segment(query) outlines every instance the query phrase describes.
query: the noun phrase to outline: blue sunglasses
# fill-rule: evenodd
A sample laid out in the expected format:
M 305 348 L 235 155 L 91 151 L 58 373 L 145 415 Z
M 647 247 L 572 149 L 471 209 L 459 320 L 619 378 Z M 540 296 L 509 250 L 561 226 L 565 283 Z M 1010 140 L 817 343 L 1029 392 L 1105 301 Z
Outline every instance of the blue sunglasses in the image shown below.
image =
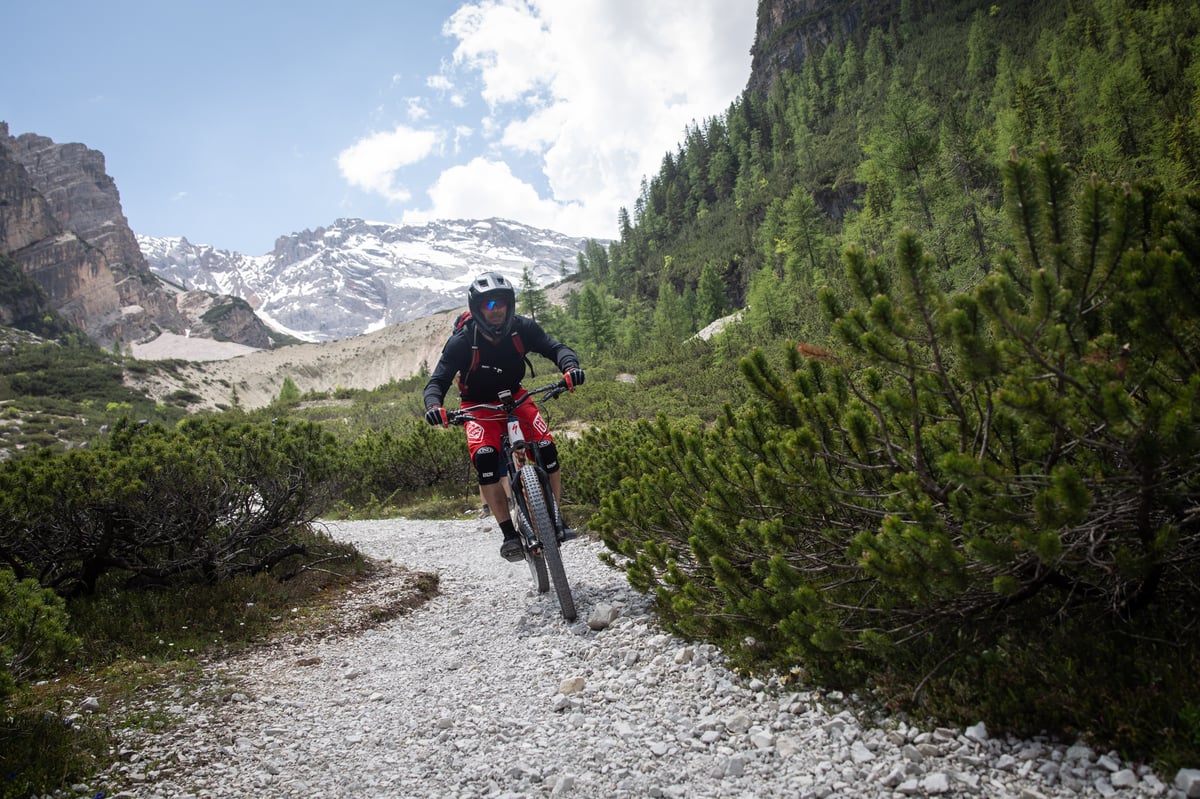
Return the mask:
M 492 310 L 502 310 L 507 309 L 508 305 L 507 300 L 499 299 L 490 300 L 483 303 L 483 309 L 491 311 Z

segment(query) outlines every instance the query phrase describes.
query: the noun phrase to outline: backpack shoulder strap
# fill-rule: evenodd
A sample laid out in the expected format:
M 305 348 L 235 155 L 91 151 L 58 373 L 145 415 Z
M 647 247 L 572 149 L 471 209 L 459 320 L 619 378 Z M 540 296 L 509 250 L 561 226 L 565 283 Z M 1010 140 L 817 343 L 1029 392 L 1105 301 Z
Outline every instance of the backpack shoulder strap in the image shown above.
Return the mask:
M 471 326 L 472 341 L 471 342 L 471 361 L 468 369 L 464 372 L 460 372 L 458 379 L 459 392 L 465 394 L 467 391 L 467 387 L 470 374 L 472 374 L 479 368 L 480 362 L 480 351 L 478 343 L 478 330 L 476 326 Z M 462 326 L 457 326 L 455 332 L 456 334 Z
M 511 337 L 515 350 L 523 359 L 525 363 L 529 368 L 531 377 L 537 377 L 532 363 L 526 353 L 525 347 L 518 331 L 514 330 Z

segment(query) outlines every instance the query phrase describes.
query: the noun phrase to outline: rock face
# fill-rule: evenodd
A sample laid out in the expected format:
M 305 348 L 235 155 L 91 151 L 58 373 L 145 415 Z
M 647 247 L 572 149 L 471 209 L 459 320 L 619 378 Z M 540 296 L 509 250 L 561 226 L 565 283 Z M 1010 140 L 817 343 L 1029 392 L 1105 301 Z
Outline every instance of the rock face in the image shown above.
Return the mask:
M 28 173 L 22 165 L 12 157 L 6 145 L 10 140 L 6 123 L 0 122 L 0 244 L 6 252 L 22 249 L 35 242 L 56 236 L 61 231 L 46 200 L 36 190 Z
M 201 291 L 188 291 L 177 295 L 177 309 L 188 319 L 188 332 L 190 336 L 238 343 L 258 349 L 269 349 L 272 345 L 272 338 L 268 330 L 247 302 L 238 298 Z
M 752 48 L 752 66 L 747 88 L 749 92 L 765 96 L 770 92 L 783 71 L 798 71 L 809 53 L 815 49 L 820 51 L 841 32 L 850 32 L 864 27 L 885 26 L 898 15 L 900 0 L 763 0 L 759 3 L 755 43 Z
M 103 154 L 80 144 L 60 144 L 31 133 L 12 138 L 5 123 L 0 122 L 0 253 L 9 255 L 23 273 L 34 280 L 46 294 L 50 307 L 102 346 L 150 339 L 165 331 L 202 334 L 207 330 L 248 337 L 249 346 L 264 346 L 268 340 L 265 326 L 244 320 L 214 325 L 191 319 L 180 307 L 199 304 L 230 306 L 234 320 L 249 307 L 230 298 L 192 297 L 165 284 L 151 272 L 122 211 L 117 186 L 106 172 Z M 0 310 L 0 319 L 15 315 Z
M 59 145 L 47 138 L 28 133 L 13 139 L 4 125 L 0 130 L 0 158 L 5 162 L 3 181 L 8 202 L 0 212 L 6 219 L 0 243 L 26 275 L 34 279 L 47 294 L 52 308 L 103 346 L 118 340 L 137 340 L 155 335 L 160 329 L 180 329 L 185 321 L 175 308 L 174 298 L 149 272 L 121 210 L 116 185 L 106 173 L 103 155 L 80 144 Z

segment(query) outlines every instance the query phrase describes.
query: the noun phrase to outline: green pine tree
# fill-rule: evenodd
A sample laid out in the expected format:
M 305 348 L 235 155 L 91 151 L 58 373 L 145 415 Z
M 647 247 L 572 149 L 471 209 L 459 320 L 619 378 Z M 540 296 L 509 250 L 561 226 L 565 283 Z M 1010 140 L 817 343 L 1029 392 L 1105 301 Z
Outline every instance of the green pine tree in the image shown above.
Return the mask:
M 547 306 L 545 291 L 536 284 L 527 266 L 523 268 L 520 286 L 519 301 L 522 312 L 531 319 L 538 320 L 544 313 Z

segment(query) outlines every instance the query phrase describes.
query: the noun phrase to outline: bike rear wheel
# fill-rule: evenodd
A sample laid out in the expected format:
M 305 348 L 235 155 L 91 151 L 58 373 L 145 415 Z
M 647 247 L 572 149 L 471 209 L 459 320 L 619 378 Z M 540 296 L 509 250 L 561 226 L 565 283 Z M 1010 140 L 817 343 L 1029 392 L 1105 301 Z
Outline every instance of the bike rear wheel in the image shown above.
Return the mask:
M 521 469 L 519 473 L 528 512 L 529 521 L 533 526 L 540 544 L 545 566 L 553 583 L 563 617 L 568 621 L 575 621 L 577 613 L 573 598 L 562 561 L 555 527 L 553 523 L 547 497 L 548 491 L 534 467 L 526 466 Z

